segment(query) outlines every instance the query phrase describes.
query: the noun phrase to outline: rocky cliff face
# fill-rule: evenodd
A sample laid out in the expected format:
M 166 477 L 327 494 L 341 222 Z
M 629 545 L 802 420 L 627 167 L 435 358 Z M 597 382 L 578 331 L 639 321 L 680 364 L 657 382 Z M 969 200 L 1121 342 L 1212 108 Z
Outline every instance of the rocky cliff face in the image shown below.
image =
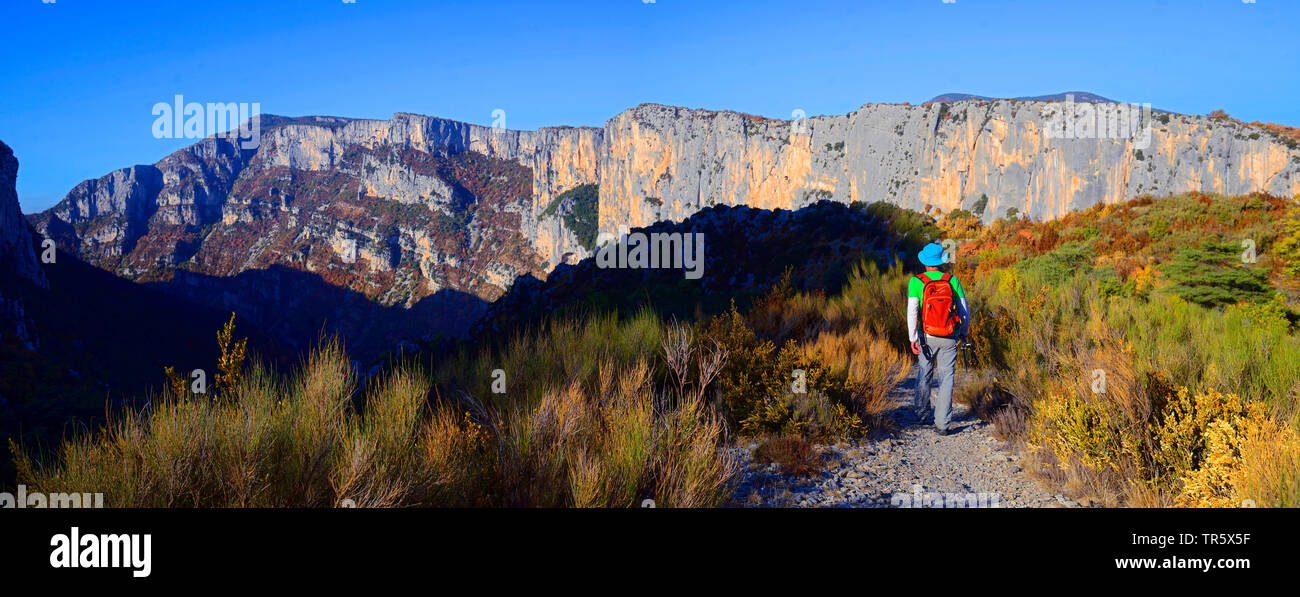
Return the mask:
M 11 344 L 27 351 L 35 351 L 39 343 L 21 296 L 24 285 L 48 289 L 48 281 L 33 249 L 33 240 L 27 221 L 23 218 L 16 192 L 16 181 L 18 162 L 10 148 L 0 140 L 0 353 Z M 0 391 L 0 411 L 5 406 L 4 394 Z M 6 353 L 3 358 L 14 358 Z
M 626 111 L 607 122 L 600 178 L 600 232 L 613 233 L 623 227 L 643 226 L 661 219 L 678 219 L 712 204 L 743 204 L 758 207 L 795 209 L 821 199 L 849 202 L 885 201 L 920 210 L 927 204 L 944 210 L 980 208 L 985 219 L 1006 215 L 1008 209 L 1039 219 L 1050 219 L 1093 204 L 1117 202 L 1144 193 L 1163 195 L 1194 190 L 1234 194 L 1262 191 L 1284 196 L 1300 193 L 1300 152 L 1294 141 L 1238 123 L 1165 113 L 1145 114 L 1151 135 L 1116 135 L 1108 129 L 1084 128 L 1085 118 L 1076 114 L 1074 130 L 1089 138 L 1063 138 L 1049 133 L 1059 102 L 971 100 L 921 106 L 869 104 L 848 115 L 781 121 L 730 113 L 646 105 Z
M 602 133 L 599 129 L 555 128 L 523 133 L 400 113 L 389 121 L 264 117 L 261 146 L 248 151 L 225 139 L 208 138 L 151 165 L 121 169 L 97 180 L 82 182 L 62 202 L 32 220 L 42 234 L 98 265 L 132 278 L 183 265 L 205 246 L 209 235 L 227 228 L 274 222 L 329 246 L 335 257 L 350 265 L 360 257 L 372 272 L 387 272 L 400 260 L 385 257 L 394 251 L 406 250 L 410 262 L 418 264 L 429 292 L 448 285 L 448 279 L 431 274 L 434 267 L 456 257 L 435 250 L 429 229 L 418 228 L 440 216 L 463 219 L 474 242 L 484 240 L 481 225 L 503 223 L 461 212 L 478 210 L 481 198 L 466 190 L 475 183 L 505 191 L 494 211 L 513 220 L 509 232 L 519 235 L 537 254 L 539 264 L 554 264 L 579 245 L 558 214 L 542 216 L 552 199 L 563 191 L 597 181 Z M 344 212 L 371 203 L 354 215 L 374 216 L 369 210 L 410 208 L 411 222 L 384 222 L 400 229 L 382 229 L 353 221 Z M 226 266 L 220 274 L 246 270 L 245 260 L 295 263 L 305 255 L 264 255 L 264 246 Z M 505 289 L 515 272 L 483 267 L 484 283 Z M 451 166 L 434 162 L 472 154 L 477 163 Z M 304 212 L 304 193 L 320 200 L 311 207 L 319 212 Z M 512 164 L 514 171 L 488 172 L 494 165 Z M 473 183 L 448 178 L 469 177 Z
M 33 249 L 33 241 L 28 225 L 21 212 L 16 190 L 16 180 L 18 168 L 18 162 L 11 149 L 0 141 L 0 275 L 8 276 L 13 275 L 42 287 L 46 286 L 47 282 Z
M 603 144 L 603 130 L 591 128 L 547 128 L 536 131 L 518 131 L 480 126 L 411 114 L 397 114 L 391 121 L 352 121 L 330 128 L 298 123 L 277 127 L 264 140 L 259 155 L 270 166 L 317 172 L 336 170 L 347 165 L 343 160 L 349 148 L 413 150 L 421 153 L 454 155 L 466 152 L 518 164 L 527 169 L 531 192 L 513 206 L 521 217 L 519 231 L 534 247 L 542 260 L 555 264 L 569 246 L 554 221 L 539 217 L 556 195 L 580 185 L 598 182 L 600 155 Z M 383 168 L 377 161 L 365 169 L 362 191 L 376 196 L 409 202 L 416 196 L 436 197 L 450 192 L 434 181 L 410 176 L 403 165 L 386 164 Z
M 797 209 L 825 199 L 841 203 L 884 201 L 910 208 L 969 209 L 988 220 L 1013 211 L 1044 220 L 1099 203 L 1117 202 L 1145 193 L 1164 195 L 1194 190 L 1234 194 L 1262 191 L 1285 196 L 1300 193 L 1300 151 L 1296 141 L 1265 129 L 1225 120 L 1147 112 L 1138 126 L 1108 130 L 1101 106 L 1087 104 L 1101 126 L 1072 121 L 1073 139 L 1054 134 L 1060 102 L 973 99 L 916 106 L 868 104 L 852 114 L 781 121 L 733 113 L 644 105 L 614 116 L 603 129 L 565 127 L 515 132 L 404 113 L 386 121 L 262 116 L 260 146 L 250 150 L 221 138 L 206 139 L 151 165 L 126 168 L 78 185 L 60 204 L 30 219 L 40 232 L 93 264 L 133 280 L 163 284 L 211 306 L 265 314 L 259 324 L 276 330 L 310 326 L 299 314 L 314 313 L 364 331 L 368 318 L 356 315 L 357 296 L 389 310 L 383 338 L 399 336 L 403 325 L 417 331 L 461 332 L 521 274 L 546 275 L 554 266 L 589 256 L 593 237 L 667 220 L 679 221 L 712 204 Z M 290 294 L 335 296 L 327 306 Z M 271 283 L 283 291 L 268 295 L 254 286 Z M 309 291 L 323 284 L 345 294 Z
M 298 312 L 333 313 L 336 320 L 353 320 L 338 311 L 347 300 L 332 308 L 303 306 L 303 297 L 284 297 L 280 316 L 247 292 L 247 279 L 234 280 L 240 273 L 275 269 L 279 283 L 301 289 L 325 283 L 388 307 L 408 308 L 445 291 L 433 304 L 457 306 L 454 312 L 438 314 L 424 307 L 426 329 L 455 334 L 474 320 L 481 305 L 502 294 L 519 274 L 543 272 L 574 250 L 585 255 L 581 240 L 565 224 L 566 209 L 550 206 L 564 191 L 596 183 L 602 130 L 558 127 L 525 133 L 400 113 L 388 121 L 263 116 L 259 147 L 247 150 L 225 138 L 207 138 L 154 164 L 126 168 L 76 186 L 60 204 L 30 219 L 38 230 L 63 248 L 104 269 L 141 282 L 159 283 L 213 306 L 268 314 L 260 324 L 280 328 Z

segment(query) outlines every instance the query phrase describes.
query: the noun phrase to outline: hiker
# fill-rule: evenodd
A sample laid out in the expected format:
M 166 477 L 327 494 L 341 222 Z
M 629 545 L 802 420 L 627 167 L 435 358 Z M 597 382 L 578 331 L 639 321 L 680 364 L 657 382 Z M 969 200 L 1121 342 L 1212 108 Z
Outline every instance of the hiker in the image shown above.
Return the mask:
M 956 360 L 959 347 L 969 332 L 969 310 L 961 284 L 951 273 L 940 272 L 939 266 L 948 262 L 948 255 L 941 245 L 931 242 L 918 253 L 918 258 L 926 270 L 910 279 L 908 285 L 907 320 L 912 353 L 918 355 L 918 377 L 912 407 L 923 425 L 931 411 L 930 396 L 931 382 L 937 370 L 940 386 L 938 395 L 933 407 L 933 420 L 936 431 L 941 435 L 948 435 L 949 429 Z

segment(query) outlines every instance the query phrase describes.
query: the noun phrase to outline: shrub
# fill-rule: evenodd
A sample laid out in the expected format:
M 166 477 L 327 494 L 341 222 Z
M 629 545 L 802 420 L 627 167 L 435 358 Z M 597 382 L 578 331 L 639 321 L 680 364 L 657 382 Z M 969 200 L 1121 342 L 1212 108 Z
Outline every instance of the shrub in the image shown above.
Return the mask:
M 595 184 L 582 184 L 565 191 L 555 197 L 542 212 L 542 218 L 555 215 L 563 202 L 571 199 L 572 203 L 562 218 L 567 227 L 575 236 L 580 244 L 589 251 L 594 249 L 597 235 L 598 219 L 599 185 Z
M 812 474 L 820 470 L 820 463 L 819 458 L 809 443 L 798 436 L 783 436 L 766 440 L 755 449 L 753 456 L 756 461 L 762 464 L 777 463 L 784 474 L 792 476 L 804 476 Z
M 1227 242 L 1205 242 L 1198 247 L 1181 249 L 1173 262 L 1162 268 L 1173 284 L 1167 290 L 1186 300 L 1205 306 L 1225 305 L 1240 302 L 1267 299 L 1271 291 L 1266 271 L 1259 268 L 1250 267 L 1241 262 L 1239 247 Z
M 1090 269 L 1095 255 L 1089 243 L 1083 242 L 1068 242 L 1053 250 L 1020 262 L 1016 267 L 1028 280 L 1050 284 L 1060 284 L 1080 271 Z
M 1293 275 L 1300 275 L 1300 206 L 1289 211 L 1282 225 L 1280 237 L 1275 246 L 1275 250 L 1280 257 L 1286 273 Z
M 449 358 L 461 378 L 440 371 L 432 377 L 417 366 L 399 366 L 374 379 L 363 392 L 363 408 L 354 407 L 358 376 L 338 343 L 328 343 L 315 350 L 294 376 L 283 379 L 257 363 L 242 372 L 225 401 L 172 396 L 156 397 L 148 410 L 124 413 L 102 432 L 66 440 L 56 458 L 44 461 L 11 444 L 21 481 L 46 492 L 97 490 L 112 507 L 191 506 L 330 507 L 348 500 L 365 507 L 422 506 L 635 506 L 648 497 L 663 506 L 717 506 L 729 499 L 738 462 L 720 447 L 727 425 L 704 402 L 712 375 L 698 376 L 697 385 L 675 392 L 657 382 L 661 372 L 647 360 L 663 332 L 651 315 L 620 323 L 605 317 L 556 323 L 535 334 L 517 338 L 503 351 L 486 349 Z M 712 350 L 697 350 L 687 337 L 692 371 L 715 370 L 725 358 Z M 486 389 L 500 363 L 508 363 L 517 380 L 506 395 L 496 395 Z
M 1036 403 L 1030 439 L 1030 443 L 1050 448 L 1059 462 L 1070 462 L 1077 457 L 1086 465 L 1095 470 L 1119 466 L 1125 452 L 1125 447 L 1120 434 L 1120 428 L 1111 411 L 1104 408 L 1104 404 L 1072 396 L 1055 395 Z
M 631 507 L 645 499 L 654 499 L 658 505 L 681 507 L 717 506 L 730 497 L 730 479 L 736 474 L 736 462 L 718 448 L 725 427 L 695 398 L 658 410 L 648 368 L 644 363 L 618 373 L 603 371 L 602 393 L 590 393 L 577 384 L 547 393 L 534 409 L 512 409 L 498 414 L 497 430 L 500 434 L 501 486 L 504 505 L 525 506 Z
M 855 267 L 839 296 L 827 299 L 821 292 L 795 293 L 788 276 L 755 302 L 746 317 L 733 308 L 701 325 L 701 338 L 724 349 L 729 357 L 719 376 L 720 395 L 729 420 L 744 434 L 759 435 L 771 434 L 796 435 L 816 441 L 849 438 L 890 425 L 887 414 L 897 406 L 889 400 L 889 392 L 910 373 L 911 358 L 898 347 L 908 345 L 903 317 L 907 276 L 897 263 L 883 274 L 873 263 L 864 262 Z M 898 313 L 896 317 L 881 317 L 881 313 Z
M 872 329 L 867 322 L 859 322 L 856 326 L 844 332 L 825 330 L 812 341 L 803 345 L 803 356 L 806 361 L 819 363 L 827 367 L 832 375 L 845 377 L 853 404 L 853 411 L 864 420 L 868 428 L 882 428 L 889 425 L 887 414 L 896 407 L 889 399 L 890 392 L 911 373 L 912 360 Z
M 944 238 L 959 240 L 977 237 L 982 229 L 982 224 L 978 217 L 970 212 L 962 209 L 955 209 L 945 214 L 938 224 Z
M 886 340 L 902 354 L 909 346 L 905 317 L 907 299 L 906 294 L 907 283 L 910 276 L 898 261 L 883 271 L 872 262 L 863 262 L 854 267 L 846 284 L 837 296 L 828 299 L 822 309 L 822 318 L 826 329 L 843 332 L 853 327 L 864 326 L 874 335 Z
M 992 434 L 999 440 L 1016 443 L 1025 433 L 1029 409 L 1026 403 L 1018 399 L 999 384 L 987 368 L 961 377 L 954 390 L 953 401 L 968 406 L 975 416 L 992 424 Z
M 788 340 L 805 340 L 815 334 L 823 319 L 822 311 L 826 301 L 823 293 L 819 291 L 807 294 L 795 292 L 791 280 L 792 270 L 788 267 L 779 282 L 755 300 L 746 314 L 745 321 L 754 330 L 755 334 L 780 345 Z
M 743 434 L 760 435 L 768 433 L 804 434 L 814 438 L 826 438 L 835 435 L 837 430 L 859 429 L 862 423 L 851 411 L 850 392 L 845 375 L 832 373 L 827 367 L 806 358 L 796 343 L 790 342 L 779 348 L 772 340 L 760 339 L 733 305 L 731 310 L 708 321 L 703 327 L 702 336 L 706 342 L 718 345 L 726 351 L 728 358 L 718 377 L 725 412 L 729 419 Z M 831 419 L 828 425 L 821 423 L 826 418 Z
M 223 397 L 230 393 L 238 383 L 240 375 L 243 369 L 247 351 L 247 338 L 234 340 L 235 314 L 232 312 L 228 321 L 218 333 L 219 354 L 214 382 L 217 397 Z
M 902 208 L 885 201 L 879 201 L 866 205 L 865 210 L 869 215 L 883 223 L 901 237 L 899 250 L 906 255 L 914 255 L 922 247 L 941 235 L 941 231 L 936 227 L 932 218 L 912 210 Z
M 1030 449 L 1025 465 L 1046 479 L 1112 504 L 1159 505 L 1237 505 L 1243 498 L 1270 505 L 1295 503 L 1300 472 L 1289 438 L 1295 431 L 1300 383 L 1300 345 L 1290 280 L 1267 276 L 1270 249 L 1276 256 L 1286 243 L 1268 244 L 1285 227 L 1284 202 L 1264 197 L 1190 196 L 1096 208 L 1068 216 L 1054 224 L 996 223 L 975 242 L 980 248 L 962 264 L 975 298 L 972 337 L 986 363 L 994 368 L 959 395 L 1015 444 L 1022 438 Z M 1239 247 L 1224 238 L 1255 238 L 1266 248 L 1259 267 L 1241 263 Z M 1107 393 L 1095 395 L 1089 386 L 1094 368 L 1106 372 Z M 1067 242 L 1051 249 L 1045 241 L 1049 225 Z M 1007 258 L 1018 253 L 1025 257 L 1019 264 Z M 1246 443 L 1246 436 L 1273 438 Z
M 1294 429 L 1283 427 L 1270 417 L 1260 403 L 1210 391 L 1193 395 L 1183 389 L 1166 414 L 1165 422 L 1158 431 L 1162 455 L 1170 469 L 1181 474 L 1182 487 L 1175 504 L 1186 507 L 1238 507 L 1250 499 L 1258 505 L 1294 506 L 1296 495 L 1277 492 L 1287 478 L 1295 479 L 1294 467 L 1300 454 L 1300 449 Z

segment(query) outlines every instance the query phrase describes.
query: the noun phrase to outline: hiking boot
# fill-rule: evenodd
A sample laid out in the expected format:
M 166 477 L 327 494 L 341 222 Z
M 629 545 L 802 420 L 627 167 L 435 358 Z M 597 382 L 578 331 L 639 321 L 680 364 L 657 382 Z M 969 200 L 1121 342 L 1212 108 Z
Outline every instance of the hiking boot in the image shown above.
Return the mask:
M 948 436 L 951 432 L 949 429 L 945 428 L 936 428 L 936 433 L 941 436 Z

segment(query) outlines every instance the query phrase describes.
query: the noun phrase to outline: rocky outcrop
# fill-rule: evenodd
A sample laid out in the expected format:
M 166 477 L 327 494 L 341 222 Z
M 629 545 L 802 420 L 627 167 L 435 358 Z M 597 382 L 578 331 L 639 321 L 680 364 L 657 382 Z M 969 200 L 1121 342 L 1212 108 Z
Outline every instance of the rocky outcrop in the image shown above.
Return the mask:
M 39 344 L 34 331 L 34 326 L 26 312 L 23 300 L 13 295 L 22 294 L 22 286 L 34 285 L 39 288 L 48 288 L 48 281 L 33 249 L 33 240 L 27 221 L 23 218 L 16 192 L 16 181 L 18 162 L 10 148 L 0 140 L 0 347 L 16 340 L 16 345 L 30 351 L 36 350 Z M 4 400 L 0 395 L 0 410 L 4 405 Z
M 258 156 L 265 166 L 276 166 L 309 171 L 326 171 L 338 168 L 349 147 L 410 149 L 431 154 L 454 154 L 470 152 L 519 164 L 531 170 L 531 195 L 517 206 L 521 217 L 520 232 L 534 248 L 541 260 L 556 264 L 565 252 L 574 250 L 571 242 L 558 232 L 552 219 L 541 215 L 556 195 L 580 185 L 598 183 L 603 134 L 601 129 L 564 127 L 525 131 L 482 126 L 412 114 L 399 113 L 390 121 L 352 120 L 337 126 L 323 127 L 314 122 L 290 124 L 274 128 L 263 140 L 264 145 Z M 410 177 L 407 170 L 390 165 L 374 164 L 367 168 L 366 190 L 378 196 L 408 202 L 424 196 L 436 199 L 447 192 L 440 181 Z
M 118 170 L 97 179 L 82 182 L 54 207 L 31 218 L 40 234 L 55 240 L 61 248 L 78 255 L 87 261 L 130 278 L 136 277 L 158 267 L 171 267 L 184 260 L 173 258 L 182 236 L 178 231 L 195 231 L 219 221 L 234 182 L 246 166 L 253 154 L 226 139 L 209 138 L 174 153 L 154 165 L 138 165 Z M 152 234 L 142 251 L 136 253 L 140 240 Z
M 600 232 L 611 233 L 663 219 L 678 219 L 711 204 L 743 204 L 758 207 L 795 209 L 821 199 L 849 202 L 885 201 L 918 210 L 930 205 L 945 210 L 981 207 L 985 220 L 1005 215 L 1008 209 L 1043 220 L 1096 204 L 1117 202 L 1145 193 L 1162 195 L 1193 191 L 1235 194 L 1262 191 L 1286 197 L 1300 192 L 1300 150 L 1293 141 L 1238 123 L 1191 116 L 1147 112 L 1138 134 L 1116 135 L 1109 129 L 1083 128 L 1071 139 L 1050 133 L 1060 102 L 971 100 L 921 106 L 868 104 L 852 114 L 781 121 L 731 113 L 642 104 L 608 121 L 600 177 Z M 1081 114 L 1102 109 L 1080 103 Z M 1077 113 L 1075 123 L 1081 127 L 1086 120 Z
M 322 326 L 297 315 L 310 312 L 327 318 L 354 346 L 374 348 L 404 332 L 411 338 L 463 332 L 485 304 L 503 294 L 520 274 L 541 274 L 570 253 L 587 254 L 582 241 L 565 227 L 568 210 L 551 207 L 567 190 L 595 185 L 603 136 L 598 129 L 557 128 L 534 131 L 510 131 L 400 113 L 388 121 L 314 117 L 302 118 L 262 117 L 258 146 L 247 149 L 225 137 L 205 139 L 154 164 L 129 167 L 77 185 L 58 205 L 29 219 L 36 228 L 64 249 L 101 268 L 220 309 L 233 308 L 292 344 L 314 340 Z M 357 299 L 377 302 L 386 321 L 408 317 L 403 325 L 381 325 L 361 317 Z M 268 281 L 283 287 L 312 290 L 305 295 L 258 293 L 253 282 Z M 274 270 L 274 275 L 240 276 Z
M 47 281 L 33 248 L 33 239 L 27 222 L 22 215 L 16 191 L 16 182 L 18 163 L 10 147 L 0 141 L 0 275 L 17 277 L 43 287 L 47 286 Z
M 430 169 L 432 160 L 469 153 L 522 166 L 526 172 L 501 210 L 518 215 L 512 228 L 531 246 L 540 263 L 557 264 L 568 252 L 586 253 L 558 219 L 564 214 L 543 214 L 554 197 L 571 188 L 597 182 L 602 144 L 601 129 L 564 127 L 529 131 L 513 131 L 402 113 L 387 121 L 315 117 L 300 118 L 264 117 L 259 147 L 245 150 L 223 138 L 209 138 L 177 152 L 154 165 L 134 166 L 77 185 L 61 203 L 31 219 L 40 231 L 87 260 L 131 278 L 149 275 L 152 270 L 176 267 L 188 260 L 216 227 L 253 224 L 273 212 L 313 222 L 312 238 L 333 238 L 330 247 L 348 246 L 337 255 L 350 264 L 358 254 L 390 252 L 390 231 L 357 232 L 347 221 L 327 222 L 292 203 L 303 194 L 293 185 L 329 186 L 333 199 L 375 198 L 380 201 L 428 208 L 428 213 L 456 218 L 457 204 L 478 201 Z M 428 231 L 407 230 L 406 244 L 419 244 Z M 479 172 L 470 176 L 494 177 L 499 184 L 507 177 L 500 173 Z M 441 257 L 428 251 L 416 259 L 427 264 Z M 431 291 L 446 285 L 445 280 L 430 278 Z M 370 259 L 371 264 L 387 272 L 381 261 Z M 347 242 L 352 237 L 361 244 L 355 247 Z

